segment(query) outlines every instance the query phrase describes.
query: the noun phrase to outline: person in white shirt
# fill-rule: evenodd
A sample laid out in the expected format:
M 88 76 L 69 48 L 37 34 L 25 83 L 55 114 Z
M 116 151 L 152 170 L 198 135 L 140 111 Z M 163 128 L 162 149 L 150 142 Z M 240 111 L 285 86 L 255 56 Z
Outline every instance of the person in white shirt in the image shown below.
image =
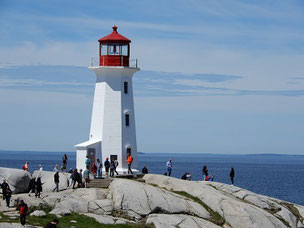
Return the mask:
M 172 161 L 173 160 L 169 159 L 166 164 L 167 170 L 167 175 L 170 176 L 171 175 L 172 167 Z

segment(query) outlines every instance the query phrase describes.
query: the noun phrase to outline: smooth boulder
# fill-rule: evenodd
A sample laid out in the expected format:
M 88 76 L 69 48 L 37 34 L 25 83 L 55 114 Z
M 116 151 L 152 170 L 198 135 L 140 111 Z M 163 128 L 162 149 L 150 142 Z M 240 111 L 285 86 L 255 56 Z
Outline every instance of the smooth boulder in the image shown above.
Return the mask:
M 28 191 L 29 184 L 31 176 L 32 175 L 28 172 L 21 169 L 4 168 L 0 167 L 0 182 L 3 183 L 3 180 L 6 180 L 10 187 L 14 194 L 15 193 L 23 193 Z
M 51 191 L 55 188 L 54 177 L 55 172 L 45 171 L 40 171 L 36 170 L 33 174 L 33 178 L 34 176 L 35 178 L 39 176 L 41 177 L 41 179 L 43 191 Z M 59 190 L 66 190 L 69 184 L 69 180 L 68 175 L 70 174 L 66 174 L 61 172 L 59 174 Z

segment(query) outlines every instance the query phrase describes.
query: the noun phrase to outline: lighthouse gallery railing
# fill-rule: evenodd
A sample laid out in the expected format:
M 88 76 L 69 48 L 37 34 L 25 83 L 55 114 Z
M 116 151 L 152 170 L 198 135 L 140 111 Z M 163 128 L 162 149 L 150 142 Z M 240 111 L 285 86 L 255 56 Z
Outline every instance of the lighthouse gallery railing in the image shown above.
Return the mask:
M 98 57 L 91 57 L 90 62 L 90 66 L 99 66 L 100 64 L 100 58 Z M 138 60 L 136 59 L 129 59 L 129 67 L 136 68 L 138 68 Z M 121 66 L 123 66 L 123 63 L 121 63 Z

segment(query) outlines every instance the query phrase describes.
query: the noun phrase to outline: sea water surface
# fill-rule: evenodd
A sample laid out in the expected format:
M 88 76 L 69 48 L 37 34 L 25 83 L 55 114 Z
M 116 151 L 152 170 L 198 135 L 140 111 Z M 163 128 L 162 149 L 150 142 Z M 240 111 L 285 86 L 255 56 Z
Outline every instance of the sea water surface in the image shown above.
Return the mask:
M 270 196 L 298 204 L 304 205 L 304 155 L 289 155 L 267 154 L 244 155 L 226 154 L 181 154 L 165 153 L 161 154 L 155 153 L 139 153 L 139 169 L 146 165 L 150 173 L 163 174 L 166 172 L 166 161 L 170 158 L 173 163 L 172 176 L 179 178 L 187 171 L 191 173 L 193 180 L 202 180 L 202 169 L 203 165 L 207 165 L 210 174 L 214 175 L 215 181 L 230 184 L 229 172 L 232 166 L 235 170 L 235 185 L 241 187 L 259 194 Z M 39 164 L 43 165 L 44 170 L 52 170 L 56 164 L 61 165 L 61 157 L 66 152 L 39 152 L 17 151 L 0 151 L 0 167 L 20 168 L 24 165 L 25 161 L 29 161 L 30 173 L 37 169 Z M 76 153 L 68 152 L 68 168 L 74 168 L 76 161 Z

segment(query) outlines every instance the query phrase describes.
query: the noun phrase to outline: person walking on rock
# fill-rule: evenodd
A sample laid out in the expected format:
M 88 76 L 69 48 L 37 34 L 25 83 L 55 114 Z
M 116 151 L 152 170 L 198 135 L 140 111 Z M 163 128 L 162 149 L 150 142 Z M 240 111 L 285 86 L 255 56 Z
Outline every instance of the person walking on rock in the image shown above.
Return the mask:
M 55 191 L 55 189 L 58 193 L 59 189 L 59 172 L 58 171 L 54 174 L 54 178 L 55 188 L 52 190 Z
M 35 180 L 36 182 L 35 178 L 31 178 L 30 180 L 29 187 L 28 189 L 29 193 L 28 195 L 30 196 L 32 195 L 30 194 L 35 192 Z
M 7 184 L 6 180 L 3 180 L 3 183 L 1 185 L 3 197 L 3 201 L 5 199 L 5 195 L 7 187 L 9 187 L 8 182 Z
M 68 188 L 72 188 L 70 187 L 74 186 L 75 180 L 75 175 L 74 170 L 72 170 L 69 180 L 69 184 Z
M 20 205 L 19 203 L 18 208 L 20 215 L 20 221 L 22 226 L 24 226 L 26 222 L 26 214 L 28 210 L 28 207 L 26 203 L 22 200 L 20 200 Z
M 207 180 L 206 179 L 208 176 L 208 169 L 206 165 L 204 165 L 203 168 L 202 173 L 203 171 L 203 180 Z
M 35 183 L 35 196 L 36 198 L 38 197 L 39 199 L 42 191 L 42 187 L 41 178 L 39 177 L 37 177 Z
M 132 166 L 133 158 L 131 155 L 132 154 L 128 154 L 127 162 L 128 164 L 128 174 L 131 174 L 129 173 L 133 174 L 131 167 Z
M 167 170 L 167 175 L 170 176 L 171 176 L 172 168 L 172 161 L 173 160 L 169 159 L 166 164 Z
M 97 178 L 101 178 L 102 176 L 102 162 L 101 164 L 100 159 L 97 159 L 96 165 L 97 167 Z
M 110 165 L 110 177 L 114 178 L 112 177 L 114 177 L 114 173 L 115 167 L 114 159 L 112 159 Z
M 83 187 L 83 172 L 82 171 L 84 170 L 80 169 L 79 172 L 80 183 L 80 187 Z
M 105 172 L 105 177 L 108 178 L 108 176 L 110 165 L 109 158 L 106 158 L 106 161 L 104 162 Z
M 115 160 L 114 161 L 114 173 L 115 171 L 116 175 L 120 175 L 119 174 L 116 169 L 117 168 L 119 164 L 117 159 Z
M 230 173 L 231 184 L 234 185 L 234 181 L 235 173 L 234 169 L 232 166 Z
M 12 192 L 9 186 L 7 184 L 6 190 L 4 195 L 8 209 L 10 206 L 10 201 L 12 194 Z

